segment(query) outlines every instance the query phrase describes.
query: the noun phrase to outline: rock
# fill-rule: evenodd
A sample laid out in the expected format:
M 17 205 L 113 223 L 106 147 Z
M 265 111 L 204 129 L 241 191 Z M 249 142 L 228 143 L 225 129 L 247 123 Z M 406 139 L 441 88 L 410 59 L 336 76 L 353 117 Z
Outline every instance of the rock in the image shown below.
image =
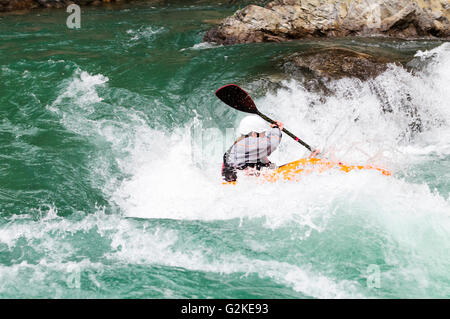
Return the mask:
M 385 58 L 377 57 L 371 55 L 351 50 L 346 48 L 333 47 L 331 48 L 318 49 L 299 54 L 296 54 L 284 60 L 284 68 L 287 73 L 296 74 L 302 73 L 302 76 L 309 73 L 315 77 L 324 77 L 334 79 L 339 79 L 345 77 L 355 77 L 364 80 L 375 77 L 385 71 L 388 63 L 393 62 Z
M 236 12 L 234 16 L 225 19 L 219 26 L 212 29 L 205 35 L 205 41 L 210 41 L 216 39 L 220 40 L 212 42 L 219 42 L 223 44 L 229 44 L 251 42 L 276 41 L 281 41 L 285 39 L 277 36 L 277 29 L 281 22 L 280 18 L 276 13 L 271 10 L 254 5 L 250 5 L 245 8 Z M 226 28 L 222 28 L 225 24 Z M 250 32 L 249 26 L 252 31 Z
M 8 1 L 2 1 L 1 11 L 24 10 L 34 8 L 40 6 L 33 0 L 10 0 Z
M 81 6 L 88 5 L 98 5 L 109 4 L 112 2 L 122 2 L 122 0 L 61 0 L 1 0 L 0 5 L 0 12 L 13 11 L 24 10 L 28 9 L 41 8 L 64 8 L 70 4 L 73 3 L 77 4 Z
M 366 82 L 372 93 L 379 99 L 380 103 L 381 111 L 385 113 L 402 112 L 408 120 L 408 129 L 402 134 L 402 138 L 407 139 L 411 138 L 415 132 L 420 132 L 423 128 L 423 126 L 417 106 L 411 102 L 411 98 L 408 92 L 399 95 L 401 100 L 402 107 L 398 109 L 393 106 L 391 101 L 386 97 L 386 90 L 382 84 L 378 81 L 371 80 L 386 70 L 389 63 L 409 64 L 409 68 L 425 67 L 420 59 L 414 59 L 414 66 L 411 62 L 407 62 L 410 57 L 398 58 L 397 56 L 384 53 L 377 51 L 373 54 L 364 53 L 343 47 L 328 48 L 314 49 L 307 52 L 296 54 L 283 59 L 281 67 L 288 76 L 288 78 L 294 78 L 300 82 L 304 88 L 311 92 L 319 92 L 320 99 L 319 103 L 325 103 L 328 98 L 333 98 L 341 88 L 334 86 L 331 80 L 346 78 L 357 78 Z
M 215 25 L 219 25 L 222 21 L 222 19 L 205 19 L 201 21 L 203 22 L 203 23 Z
M 250 5 L 223 20 L 221 24 L 208 31 L 204 37 L 204 41 L 226 44 L 272 41 L 283 41 L 294 39 L 317 37 L 341 37 L 351 35 L 366 36 L 370 35 L 398 37 L 402 38 L 433 37 L 450 38 L 450 5 L 448 0 L 275 0 L 262 7 L 254 5 Z

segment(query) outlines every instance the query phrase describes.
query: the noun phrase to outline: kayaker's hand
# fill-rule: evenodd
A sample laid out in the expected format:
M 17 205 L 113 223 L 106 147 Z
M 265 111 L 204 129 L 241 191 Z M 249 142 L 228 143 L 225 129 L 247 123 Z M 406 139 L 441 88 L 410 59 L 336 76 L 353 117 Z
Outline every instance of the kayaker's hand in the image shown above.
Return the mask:
M 320 151 L 317 149 L 316 149 L 311 153 L 310 158 L 315 158 L 319 153 L 320 155 Z
M 282 122 L 276 121 L 275 120 L 276 124 L 271 124 L 271 126 L 272 128 L 276 126 L 279 127 L 280 131 L 282 131 L 284 126 L 284 124 Z

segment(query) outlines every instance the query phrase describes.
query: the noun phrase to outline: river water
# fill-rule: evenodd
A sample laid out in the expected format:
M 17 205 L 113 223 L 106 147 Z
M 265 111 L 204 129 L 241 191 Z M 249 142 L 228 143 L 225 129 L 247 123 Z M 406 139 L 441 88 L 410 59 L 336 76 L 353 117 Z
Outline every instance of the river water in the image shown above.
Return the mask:
M 238 7 L 200 0 L 191 4 L 147 3 L 107 8 L 82 8 L 80 30 L 67 29 L 65 10 L 43 10 L 0 16 L 0 298 L 377 298 L 450 297 L 450 44 L 438 41 L 409 41 L 354 38 L 220 46 L 202 43 L 202 34 L 212 26 L 211 21 L 232 14 Z M 233 131 L 243 116 L 214 97 L 214 90 L 227 83 L 238 83 L 254 97 L 259 110 L 278 120 L 308 143 L 322 149 L 324 157 L 354 164 L 375 164 L 393 171 L 389 178 L 375 171 L 330 172 L 308 174 L 298 182 L 261 183 L 246 177 L 234 187 L 221 185 L 220 172 L 223 152 L 234 140 Z M 394 64 L 375 79 L 364 81 L 348 78 L 326 82 L 328 93 L 306 89 L 303 82 L 284 73 L 279 57 L 333 44 L 376 54 L 382 52 L 411 60 L 407 68 Z M 309 155 L 305 149 L 285 136 L 271 159 L 279 165 Z

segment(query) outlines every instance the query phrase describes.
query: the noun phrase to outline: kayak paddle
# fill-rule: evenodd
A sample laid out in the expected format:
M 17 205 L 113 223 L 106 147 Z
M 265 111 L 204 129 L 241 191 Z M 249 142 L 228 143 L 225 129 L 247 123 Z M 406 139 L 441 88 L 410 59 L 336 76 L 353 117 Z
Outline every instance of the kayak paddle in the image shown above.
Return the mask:
M 276 122 L 260 112 L 257 108 L 253 100 L 248 93 L 238 86 L 234 84 L 228 84 L 218 89 L 215 94 L 221 101 L 233 108 L 243 112 L 255 114 L 259 116 L 266 121 L 272 124 L 276 124 Z M 309 151 L 313 152 L 313 149 L 307 144 L 289 131 L 286 129 L 284 127 L 282 131 L 301 144 L 309 150 Z

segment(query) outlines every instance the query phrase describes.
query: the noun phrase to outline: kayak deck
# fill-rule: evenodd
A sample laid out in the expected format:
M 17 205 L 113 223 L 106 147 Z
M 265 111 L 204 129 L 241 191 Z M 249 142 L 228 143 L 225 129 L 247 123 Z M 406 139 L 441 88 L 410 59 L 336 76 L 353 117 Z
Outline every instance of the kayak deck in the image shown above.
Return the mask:
M 370 165 L 347 165 L 340 162 L 333 162 L 328 160 L 324 160 L 316 158 L 305 158 L 283 165 L 272 171 L 261 174 L 260 177 L 263 181 L 274 182 L 281 180 L 297 181 L 302 175 L 314 172 L 318 172 L 320 173 L 330 169 L 335 168 L 345 172 L 349 172 L 353 170 L 376 170 L 389 177 L 392 174 L 388 170 Z M 222 184 L 234 184 L 237 182 L 225 182 Z

